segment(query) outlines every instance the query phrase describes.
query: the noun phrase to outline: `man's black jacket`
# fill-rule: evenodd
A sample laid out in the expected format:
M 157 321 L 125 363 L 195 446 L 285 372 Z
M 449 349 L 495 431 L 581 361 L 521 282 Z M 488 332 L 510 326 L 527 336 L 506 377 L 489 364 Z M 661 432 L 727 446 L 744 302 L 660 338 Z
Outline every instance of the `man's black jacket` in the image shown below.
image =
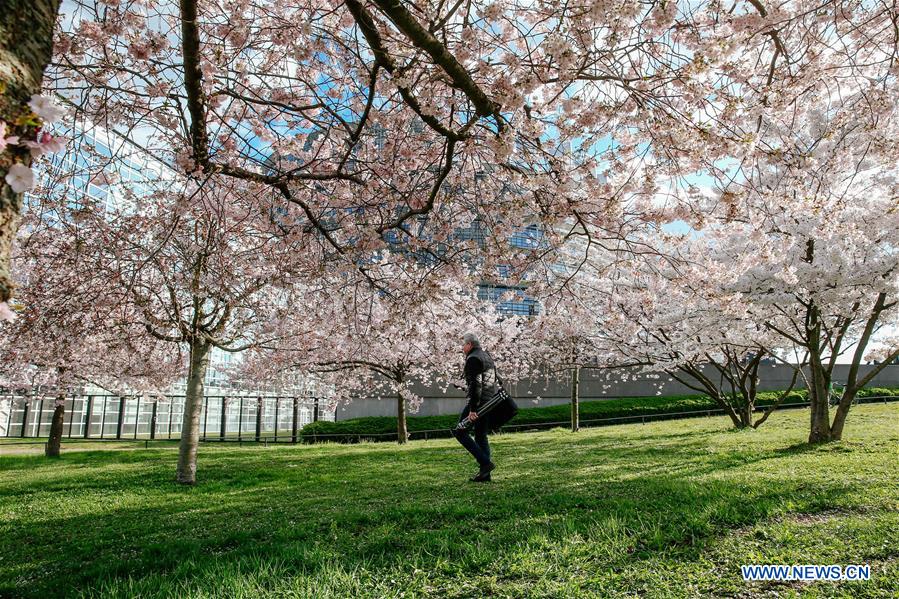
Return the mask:
M 479 347 L 475 347 L 466 357 L 464 371 L 466 383 L 466 397 L 468 401 L 468 409 L 475 412 L 483 402 L 491 397 L 495 391 L 495 372 L 493 359 Z

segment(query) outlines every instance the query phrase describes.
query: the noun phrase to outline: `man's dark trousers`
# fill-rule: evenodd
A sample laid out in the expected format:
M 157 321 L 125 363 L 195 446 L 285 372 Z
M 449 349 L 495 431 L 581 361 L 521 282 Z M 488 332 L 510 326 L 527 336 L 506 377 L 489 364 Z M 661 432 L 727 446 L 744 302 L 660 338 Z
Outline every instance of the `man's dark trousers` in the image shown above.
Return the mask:
M 467 430 L 454 429 L 454 435 L 459 441 L 474 457 L 478 462 L 480 466 L 487 466 L 490 462 L 490 449 L 487 435 L 488 431 L 488 424 L 486 414 L 476 420 L 473 427 L 474 433 L 474 440 Z M 468 416 L 470 409 L 467 404 L 460 415 L 459 423 Z

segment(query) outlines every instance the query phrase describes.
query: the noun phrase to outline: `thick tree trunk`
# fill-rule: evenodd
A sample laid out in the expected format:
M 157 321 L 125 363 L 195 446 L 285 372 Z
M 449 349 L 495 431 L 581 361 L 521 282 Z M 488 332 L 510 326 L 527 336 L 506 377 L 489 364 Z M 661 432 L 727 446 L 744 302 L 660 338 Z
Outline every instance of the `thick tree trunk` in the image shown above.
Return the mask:
M 815 352 L 811 352 L 810 361 L 811 378 L 809 391 L 810 409 L 810 431 L 808 443 L 823 443 L 831 440 L 829 412 L 829 380 L 819 355 Z
M 27 104 L 32 95 L 40 93 L 44 71 L 51 58 L 53 33 L 61 0 L 6 0 L 0 13 L 0 120 L 6 124 L 5 136 L 18 136 L 25 140 L 34 140 L 35 125 L 24 121 L 31 112 Z M 28 149 L 20 145 L 9 145 L 0 155 L 0 303 L 8 301 L 11 297 L 14 285 L 10 270 L 11 247 L 19 224 L 23 194 L 14 192 L 5 179 L 10 167 L 15 163 L 30 165 L 32 160 Z
M 727 405 L 731 410 L 727 413 L 730 415 L 735 428 L 741 430 L 751 425 L 751 408 L 747 403 L 747 396 L 741 392 L 734 392 L 728 395 L 726 391 L 722 391 L 720 399 L 716 403 Z
M 760 349 L 749 363 L 741 380 L 741 386 L 743 390 L 746 409 L 746 426 L 755 428 L 753 421 L 753 414 L 756 408 L 756 404 L 758 395 L 758 384 L 759 382 L 758 371 L 764 351 Z
M 848 389 L 844 390 L 844 394 L 836 411 L 833 422 L 830 428 L 830 439 L 836 441 L 841 440 L 845 422 L 852 404 L 857 393 L 856 389 Z
M 209 361 L 211 345 L 204 341 L 192 341 L 190 349 L 190 365 L 183 417 L 176 479 L 178 483 L 191 485 L 196 484 L 197 455 L 200 433 L 200 423 L 204 394 L 204 381 Z
M 399 393 L 397 396 L 397 426 L 398 444 L 406 444 L 408 440 L 408 435 L 406 411 L 405 400 Z
M 741 412 L 741 428 L 751 427 L 752 423 L 752 415 L 754 407 L 754 399 L 748 397 L 744 397 L 744 404 L 743 408 Z
M 848 382 L 837 409 L 831 429 L 831 440 L 841 440 L 846 419 L 858 392 L 868 384 L 879 373 L 899 356 L 899 352 L 895 352 L 887 356 L 885 360 L 870 371 L 860 381 L 857 376 L 857 371 L 861 361 L 862 347 L 857 352 L 857 362 L 853 363 Z M 868 337 L 864 337 L 863 342 L 867 343 Z
M 810 377 L 808 384 L 810 407 L 810 424 L 809 443 L 819 443 L 831 441 L 829 411 L 830 371 L 825 367 L 822 359 L 821 332 L 821 326 L 819 310 L 812 302 L 807 309 L 807 315 L 805 327 L 809 359 Z M 814 248 L 814 242 L 810 240 L 808 244 L 807 261 L 811 264 Z
M 571 388 L 571 431 L 576 433 L 579 429 L 579 378 L 580 370 L 579 366 L 575 366 L 572 371 Z
M 55 400 L 55 406 L 51 422 L 50 435 L 45 450 L 45 457 L 59 457 L 60 453 L 63 430 L 65 409 L 64 405 L 65 397 L 61 395 Z

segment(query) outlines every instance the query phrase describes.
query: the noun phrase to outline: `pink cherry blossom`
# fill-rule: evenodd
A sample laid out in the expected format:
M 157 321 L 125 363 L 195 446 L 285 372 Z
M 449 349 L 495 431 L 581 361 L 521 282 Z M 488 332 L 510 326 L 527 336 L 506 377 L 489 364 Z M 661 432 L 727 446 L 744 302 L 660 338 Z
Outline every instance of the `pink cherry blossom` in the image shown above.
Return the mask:
M 5 178 L 6 183 L 10 186 L 15 193 L 23 193 L 32 189 L 35 183 L 34 172 L 30 167 L 20 163 L 15 163 L 10 166 Z
M 42 119 L 46 123 L 53 123 L 59 120 L 64 113 L 64 109 L 58 105 L 54 99 L 50 97 L 39 95 L 33 95 L 28 103 L 29 107 L 35 115 Z
M 61 137 L 56 137 L 48 132 L 44 131 L 39 133 L 36 141 L 25 142 L 24 145 L 29 148 L 30 152 L 35 159 L 44 155 L 61 151 L 65 146 L 65 139 Z

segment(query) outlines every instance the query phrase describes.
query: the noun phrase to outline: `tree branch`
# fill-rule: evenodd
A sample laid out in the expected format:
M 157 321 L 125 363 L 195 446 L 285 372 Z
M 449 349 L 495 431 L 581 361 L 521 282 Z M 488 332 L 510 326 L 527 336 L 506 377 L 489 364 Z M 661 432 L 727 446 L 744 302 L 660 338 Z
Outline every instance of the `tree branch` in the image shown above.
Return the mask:
M 475 107 L 477 116 L 493 116 L 500 131 L 505 127 L 500 112 L 500 105 L 489 98 L 460 63 L 436 37 L 419 23 L 415 17 L 397 0 L 373 0 L 383 13 L 388 16 L 402 33 L 417 47 L 427 53 L 438 66 L 450 77 L 454 86 L 465 94 Z M 355 2 L 358 0 L 348 0 L 348 2 Z

